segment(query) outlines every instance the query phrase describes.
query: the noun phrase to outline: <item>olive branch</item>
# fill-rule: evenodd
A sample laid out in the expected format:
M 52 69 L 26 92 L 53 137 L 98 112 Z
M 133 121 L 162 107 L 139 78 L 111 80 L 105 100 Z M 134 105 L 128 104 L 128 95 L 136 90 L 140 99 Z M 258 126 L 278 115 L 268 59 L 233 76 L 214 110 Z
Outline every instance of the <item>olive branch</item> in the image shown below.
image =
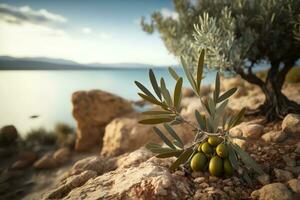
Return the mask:
M 265 174 L 261 168 L 250 156 L 250 155 L 233 142 L 234 137 L 229 135 L 229 130 L 233 127 L 241 123 L 246 108 L 241 109 L 237 114 L 229 115 L 224 111 L 227 105 L 230 97 L 236 92 L 237 88 L 233 88 L 220 94 L 220 78 L 219 73 L 216 74 L 215 87 L 212 96 L 208 95 L 204 97 L 200 97 L 201 83 L 203 78 L 203 74 L 205 51 L 202 50 L 199 57 L 197 69 L 195 76 L 190 70 L 185 59 L 181 56 L 181 62 L 188 81 L 195 95 L 199 97 L 200 102 L 205 109 L 206 113 L 201 113 L 195 109 L 195 116 L 197 125 L 183 118 L 180 113 L 181 109 L 182 90 L 183 78 L 179 76 L 173 68 L 169 67 L 168 70 L 171 76 L 175 79 L 176 83 L 174 90 L 173 98 L 162 77 L 159 84 L 152 69 L 149 70 L 149 78 L 155 94 L 151 93 L 147 88 L 137 81 L 134 82 L 141 91 L 138 95 L 145 100 L 160 107 L 154 110 L 143 112 L 139 122 L 143 124 L 149 124 L 151 125 L 163 123 L 164 131 L 155 126 L 153 128 L 154 132 L 164 141 L 165 147 L 155 143 L 149 143 L 145 146 L 152 152 L 155 153 L 157 158 L 177 157 L 176 161 L 170 166 L 170 170 L 175 170 L 181 165 L 187 164 L 196 152 L 199 144 L 210 136 L 217 136 L 223 138 L 229 149 L 229 160 L 234 169 L 242 168 L 252 169 L 259 174 Z M 183 123 L 189 125 L 195 133 L 195 138 L 190 146 L 185 145 L 171 126 Z M 239 160 L 245 165 L 241 166 Z M 246 139 L 240 136 L 239 139 Z M 248 175 L 244 174 L 246 179 Z

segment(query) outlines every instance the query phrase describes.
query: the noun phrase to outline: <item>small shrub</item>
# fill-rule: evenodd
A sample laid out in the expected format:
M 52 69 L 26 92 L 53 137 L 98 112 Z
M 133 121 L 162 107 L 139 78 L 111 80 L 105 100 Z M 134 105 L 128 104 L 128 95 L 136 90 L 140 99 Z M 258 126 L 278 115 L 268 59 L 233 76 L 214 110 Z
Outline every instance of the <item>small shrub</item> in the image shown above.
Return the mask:
M 30 145 L 55 145 L 57 140 L 57 135 L 52 132 L 48 131 L 44 128 L 40 127 L 42 128 L 33 129 L 26 134 L 25 139 L 25 143 L 27 143 Z

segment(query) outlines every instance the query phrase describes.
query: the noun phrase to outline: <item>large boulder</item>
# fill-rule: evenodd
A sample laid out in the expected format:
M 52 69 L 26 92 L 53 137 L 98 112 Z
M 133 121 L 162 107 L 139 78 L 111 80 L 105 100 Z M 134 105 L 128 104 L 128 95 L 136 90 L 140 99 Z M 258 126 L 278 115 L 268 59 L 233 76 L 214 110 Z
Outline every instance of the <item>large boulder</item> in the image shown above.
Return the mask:
M 287 133 L 292 136 L 300 138 L 300 115 L 294 114 L 288 114 L 284 119 L 282 123 L 282 131 L 286 132 Z
M 67 162 L 71 159 L 71 150 L 69 148 L 65 147 L 63 148 L 61 148 L 55 151 L 53 155 L 53 157 L 57 163 L 62 164 L 66 163 Z
M 19 135 L 17 129 L 12 125 L 8 125 L 3 127 L 0 129 L 0 146 L 7 146 L 11 145 L 15 143 L 19 137 Z
M 254 199 L 265 200 L 292 200 L 293 198 L 292 193 L 284 184 L 280 183 L 273 183 L 263 186 L 262 188 L 258 190 L 256 190 L 251 193 L 251 197 Z
M 86 151 L 92 148 L 97 145 L 102 147 L 102 141 L 104 133 L 104 129 L 107 124 L 113 119 L 119 116 L 132 111 L 133 109 L 131 103 L 115 95 L 99 90 L 92 90 L 90 91 L 80 91 L 76 92 L 72 95 L 73 111 L 73 115 L 77 122 L 78 131 L 77 134 L 77 139 L 75 149 L 79 151 Z
M 166 167 L 163 167 L 149 160 L 140 164 L 140 165 L 127 168 L 121 167 L 114 171 L 109 172 L 88 181 L 83 185 L 74 189 L 67 195 L 63 199 L 125 199 L 184 199 L 191 195 L 191 186 L 187 178 L 183 177 L 173 176 Z
M 139 148 L 149 142 L 158 142 L 159 140 L 158 136 L 152 132 L 151 126 L 139 124 L 137 119 L 135 118 L 121 117 L 123 118 L 117 118 L 107 125 L 105 129 L 105 134 L 103 140 L 103 147 L 101 153 L 102 155 L 111 156 L 116 156 L 120 155 L 124 153 L 133 151 Z

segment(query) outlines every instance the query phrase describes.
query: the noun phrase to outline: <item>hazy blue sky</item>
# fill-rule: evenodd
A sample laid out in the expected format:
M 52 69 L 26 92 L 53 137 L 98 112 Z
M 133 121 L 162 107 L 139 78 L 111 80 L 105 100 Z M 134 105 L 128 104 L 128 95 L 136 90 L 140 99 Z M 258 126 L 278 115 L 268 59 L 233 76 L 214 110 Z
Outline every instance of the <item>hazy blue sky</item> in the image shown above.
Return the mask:
M 38 56 L 68 59 L 83 63 L 99 62 L 105 63 L 133 62 L 160 65 L 176 64 L 176 59 L 168 53 L 158 35 L 149 35 L 143 32 L 138 24 L 141 16 L 149 16 L 153 11 L 158 10 L 162 11 L 165 17 L 176 17 L 171 0 L 77 0 L 34 0 L 30 1 L 20 0 L 0 0 L 0 55 L 6 55 L 18 57 L 38 57 Z

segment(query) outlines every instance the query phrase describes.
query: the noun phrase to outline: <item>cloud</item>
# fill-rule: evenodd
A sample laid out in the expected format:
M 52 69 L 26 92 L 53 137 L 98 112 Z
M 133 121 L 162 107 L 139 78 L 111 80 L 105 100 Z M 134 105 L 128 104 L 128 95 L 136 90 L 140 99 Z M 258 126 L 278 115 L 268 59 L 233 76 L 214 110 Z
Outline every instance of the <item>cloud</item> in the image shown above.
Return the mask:
M 165 18 L 171 18 L 175 20 L 179 20 L 178 19 L 179 16 L 177 12 L 170 10 L 166 8 L 162 8 L 161 11 L 162 16 Z
M 35 10 L 32 9 L 28 6 L 17 7 L 5 4 L 0 4 L 0 17 L 5 21 L 8 23 L 21 24 L 27 23 L 40 24 L 50 24 L 63 23 L 68 22 L 66 18 L 60 15 L 53 13 L 50 12 L 45 9 Z
M 84 27 L 83 29 L 82 27 L 82 31 L 84 34 L 88 34 L 92 33 L 92 29 L 88 27 Z

